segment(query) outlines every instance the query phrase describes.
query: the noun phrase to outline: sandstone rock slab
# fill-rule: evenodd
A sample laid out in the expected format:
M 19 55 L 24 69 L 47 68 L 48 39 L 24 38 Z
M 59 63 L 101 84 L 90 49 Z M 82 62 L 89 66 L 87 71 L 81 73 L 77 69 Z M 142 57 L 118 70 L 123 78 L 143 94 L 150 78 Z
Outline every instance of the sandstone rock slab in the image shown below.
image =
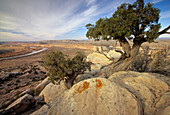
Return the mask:
M 35 103 L 35 101 L 33 97 L 31 95 L 27 94 L 21 97 L 11 104 L 6 108 L 3 114 L 5 115 L 6 114 L 16 114 L 26 111 L 29 107 Z
M 41 108 L 29 115 L 46 115 L 49 109 L 49 106 L 47 105 L 43 105 Z
M 46 85 L 50 83 L 49 78 L 49 77 L 45 78 L 35 89 L 35 95 L 39 95 L 41 91 L 45 88 Z
M 94 77 L 90 74 L 81 74 L 79 75 L 78 75 L 74 81 L 74 83 L 77 83 L 86 79 L 92 78 Z
M 98 47 L 97 46 L 93 46 L 93 51 L 98 51 Z
M 170 92 L 167 92 L 163 94 L 160 99 L 156 104 L 155 106 L 157 109 L 155 114 L 158 115 L 170 115 Z
M 113 59 L 117 59 L 121 57 L 121 53 L 115 51 L 115 50 L 111 50 L 106 54 L 108 58 Z
M 49 83 L 42 91 L 39 96 L 44 96 L 44 100 L 47 104 L 49 100 L 55 97 L 59 97 L 62 96 L 67 89 L 67 88 L 62 81 L 61 83 L 60 81 L 60 85 L 52 84 L 54 83 Z
M 148 115 L 152 115 L 156 113 L 155 112 L 157 108 L 154 107 L 154 103 L 158 101 L 163 94 L 168 91 L 169 87 L 166 83 L 159 79 L 153 76 L 148 73 L 130 72 L 122 72 L 124 71 L 115 73 L 109 77 L 109 79 L 110 81 L 119 83 L 121 86 L 127 89 L 135 95 L 141 102 L 144 108 L 144 114 Z
M 127 90 L 121 87 L 117 84 L 113 83 L 108 80 L 104 78 L 90 78 L 92 79 L 85 80 L 80 82 L 76 84 L 70 89 L 67 92 L 62 99 L 51 108 L 48 113 L 50 115 L 91 115 L 89 114 L 98 115 L 140 115 L 142 114 L 140 104 L 138 100 Z
M 95 64 L 107 65 L 111 63 L 112 61 L 109 60 L 105 55 L 98 53 L 94 53 L 96 52 L 92 53 L 88 55 L 86 60 L 87 62 L 91 62 Z

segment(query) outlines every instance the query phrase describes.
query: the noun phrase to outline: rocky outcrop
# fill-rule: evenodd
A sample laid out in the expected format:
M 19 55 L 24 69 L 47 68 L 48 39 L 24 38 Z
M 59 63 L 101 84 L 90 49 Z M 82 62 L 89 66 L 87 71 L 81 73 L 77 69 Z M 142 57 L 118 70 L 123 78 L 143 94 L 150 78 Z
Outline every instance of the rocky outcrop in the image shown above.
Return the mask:
M 35 89 L 35 95 L 39 95 L 41 91 L 45 88 L 46 85 L 50 83 L 49 78 L 48 76 L 47 78 L 42 81 Z
M 147 73 L 129 72 L 118 72 L 109 77 L 109 80 L 113 82 L 116 82 L 123 87 L 127 89 L 131 92 L 141 101 L 142 105 L 144 108 L 144 114 L 148 115 L 152 115 L 155 114 L 156 110 L 155 106 L 155 102 L 156 102 L 160 99 L 161 95 L 162 95 L 168 91 L 169 87 L 166 83 L 161 80 L 158 79 L 151 75 Z
M 55 97 L 56 98 L 61 98 L 59 97 L 63 96 L 64 93 L 67 89 L 66 85 L 65 87 L 63 80 L 62 82 L 61 80 L 60 85 L 52 84 L 54 83 L 49 83 L 42 91 L 39 96 L 44 96 L 44 99 L 46 103 L 50 102 L 48 101 Z
M 96 51 L 94 52 L 98 51 L 98 47 L 97 46 L 93 46 L 93 51 Z
M 100 71 L 103 66 L 100 64 L 92 64 L 91 66 L 91 70 L 89 71 L 85 71 L 86 74 L 91 74 L 93 76 L 100 72 Z
M 100 70 L 102 67 L 102 65 L 100 64 L 92 64 L 91 66 L 91 70 Z
M 169 115 L 170 111 L 170 92 L 166 92 L 168 93 L 163 94 L 159 100 L 155 105 L 156 109 L 157 107 L 156 114 L 157 115 Z
M 107 51 L 111 49 L 110 48 L 109 46 L 102 46 L 103 51 Z
M 81 115 L 95 114 L 106 115 L 113 115 L 113 114 L 117 115 L 121 114 L 126 115 L 138 115 L 142 114 L 142 110 L 140 102 L 135 98 L 135 96 L 128 91 L 117 84 L 108 80 L 104 78 L 90 78 L 92 79 L 85 80 L 80 82 L 76 84 L 69 90 L 67 92 L 62 99 L 53 106 L 48 113 L 48 114 L 53 115 Z
M 4 112 L 1 114 L 4 115 L 2 114 L 6 115 L 13 114 L 13 115 L 21 113 L 25 111 L 32 105 L 35 103 L 35 100 L 31 95 L 27 94 L 18 99 L 6 108 Z
M 49 109 L 49 106 L 47 105 L 43 105 L 41 108 L 29 115 L 46 115 Z
M 87 79 L 94 77 L 90 74 L 81 74 L 79 75 L 78 75 L 74 81 L 74 84 L 84 80 Z
M 93 51 L 100 51 L 98 52 L 106 51 L 110 50 L 110 46 L 93 46 Z
M 112 61 L 109 60 L 105 55 L 98 53 L 92 53 L 88 55 L 86 60 L 87 62 L 91 62 L 95 64 L 107 65 L 111 63 Z
M 84 115 L 88 114 L 115 115 L 123 114 L 124 115 L 154 115 L 168 115 L 169 113 L 170 106 L 169 78 L 158 74 L 148 73 L 142 73 L 131 71 L 123 71 L 117 72 L 112 75 L 106 80 L 104 72 L 107 70 L 107 66 L 101 69 L 100 65 L 93 68 L 93 69 L 98 68 L 98 73 L 94 75 L 86 74 L 82 74 L 77 77 L 74 84 L 72 88 L 68 90 L 65 86 L 63 80 L 59 85 L 55 85 L 51 83 L 46 86 L 40 94 L 40 96 L 44 96 L 45 100 L 48 105 L 49 106 L 45 105 L 40 109 L 32 114 L 35 115 L 45 114 L 52 115 L 65 115 L 69 114 L 75 115 L 79 114 Z
M 114 50 L 110 50 L 106 55 L 108 58 L 113 59 L 119 59 L 121 57 L 121 53 L 117 52 Z

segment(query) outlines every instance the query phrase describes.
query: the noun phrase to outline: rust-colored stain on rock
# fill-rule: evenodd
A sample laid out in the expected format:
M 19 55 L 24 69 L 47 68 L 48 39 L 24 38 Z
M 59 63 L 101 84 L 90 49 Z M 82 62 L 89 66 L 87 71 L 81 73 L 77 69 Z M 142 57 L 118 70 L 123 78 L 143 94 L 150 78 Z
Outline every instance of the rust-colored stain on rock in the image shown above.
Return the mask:
M 98 76 L 101 76 L 102 74 L 103 73 L 98 73 Z
M 94 80 L 96 81 L 96 86 L 97 88 L 101 88 L 103 85 L 99 79 Z
M 80 93 L 89 88 L 89 83 L 86 81 L 84 81 L 83 84 L 83 86 L 80 86 L 77 90 L 78 93 Z

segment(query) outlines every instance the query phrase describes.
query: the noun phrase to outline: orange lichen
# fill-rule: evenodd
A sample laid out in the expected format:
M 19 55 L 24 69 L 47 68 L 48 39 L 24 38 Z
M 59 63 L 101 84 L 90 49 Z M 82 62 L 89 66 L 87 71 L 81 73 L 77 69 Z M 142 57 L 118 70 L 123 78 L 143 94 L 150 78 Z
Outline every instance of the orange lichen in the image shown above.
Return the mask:
M 64 77 L 60 77 L 60 80 L 64 80 Z
M 96 81 L 96 86 L 97 88 L 101 88 L 103 85 L 99 79 L 94 80 Z
M 89 88 L 89 83 L 86 81 L 84 81 L 83 84 L 83 86 L 80 86 L 77 90 L 78 93 L 80 93 Z
M 102 74 L 103 73 L 98 73 L 98 76 L 101 76 Z

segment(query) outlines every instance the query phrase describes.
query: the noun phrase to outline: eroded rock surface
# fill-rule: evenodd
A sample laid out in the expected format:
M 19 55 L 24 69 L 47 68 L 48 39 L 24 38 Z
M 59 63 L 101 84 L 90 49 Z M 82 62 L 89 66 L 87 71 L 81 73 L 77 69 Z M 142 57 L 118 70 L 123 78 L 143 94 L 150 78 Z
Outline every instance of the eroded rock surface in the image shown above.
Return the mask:
M 111 63 L 112 61 L 109 60 L 105 55 L 98 53 L 92 53 L 88 55 L 86 60 L 87 62 L 91 62 L 95 64 L 107 65 Z
M 169 115 L 170 113 L 170 92 L 166 92 L 168 93 L 163 94 L 158 102 L 156 103 L 155 107 L 157 108 L 156 113 L 156 115 Z
M 18 99 L 6 108 L 3 114 L 6 115 L 13 114 L 13 115 L 21 113 L 25 111 L 32 105 L 35 103 L 35 100 L 31 95 L 27 94 Z
M 46 103 L 48 103 L 50 99 L 54 98 L 54 97 L 58 98 L 62 96 L 67 89 L 67 87 L 63 84 L 65 83 L 61 82 L 60 85 L 52 84 L 54 83 L 49 83 L 42 91 L 39 96 L 44 96 L 44 99 Z
M 62 99 L 53 106 L 48 113 L 50 115 L 88 115 L 92 114 L 101 115 L 128 115 L 141 115 L 142 113 L 140 103 L 135 97 L 133 94 L 132 94 L 127 90 L 119 86 L 119 85 L 104 78 L 90 78 L 92 79 L 85 80 L 80 82 L 76 84 L 69 90 L 67 92 Z
M 156 110 L 155 103 L 156 102 L 159 100 L 162 95 L 168 91 L 169 87 L 165 82 L 153 76 L 148 73 L 143 73 L 133 72 L 129 71 L 131 72 L 118 72 L 109 77 L 109 80 L 113 81 L 111 82 L 116 82 L 120 84 L 123 87 L 127 89 L 135 95 L 141 102 L 144 108 L 144 114 L 148 115 L 152 115 L 155 114 Z
M 35 89 L 35 95 L 39 95 L 40 92 L 44 89 L 46 85 L 50 83 L 49 78 L 48 76 L 47 78 L 42 81 Z
M 43 105 L 40 109 L 36 111 L 29 115 L 46 115 L 48 111 L 49 107 L 48 105 Z
M 116 59 L 120 58 L 121 54 L 122 53 L 119 53 L 114 50 L 111 50 L 106 54 L 108 58 L 112 59 Z
M 90 74 L 81 74 L 79 75 L 78 75 L 74 81 L 74 83 L 77 83 L 86 79 L 92 78 L 94 77 Z

